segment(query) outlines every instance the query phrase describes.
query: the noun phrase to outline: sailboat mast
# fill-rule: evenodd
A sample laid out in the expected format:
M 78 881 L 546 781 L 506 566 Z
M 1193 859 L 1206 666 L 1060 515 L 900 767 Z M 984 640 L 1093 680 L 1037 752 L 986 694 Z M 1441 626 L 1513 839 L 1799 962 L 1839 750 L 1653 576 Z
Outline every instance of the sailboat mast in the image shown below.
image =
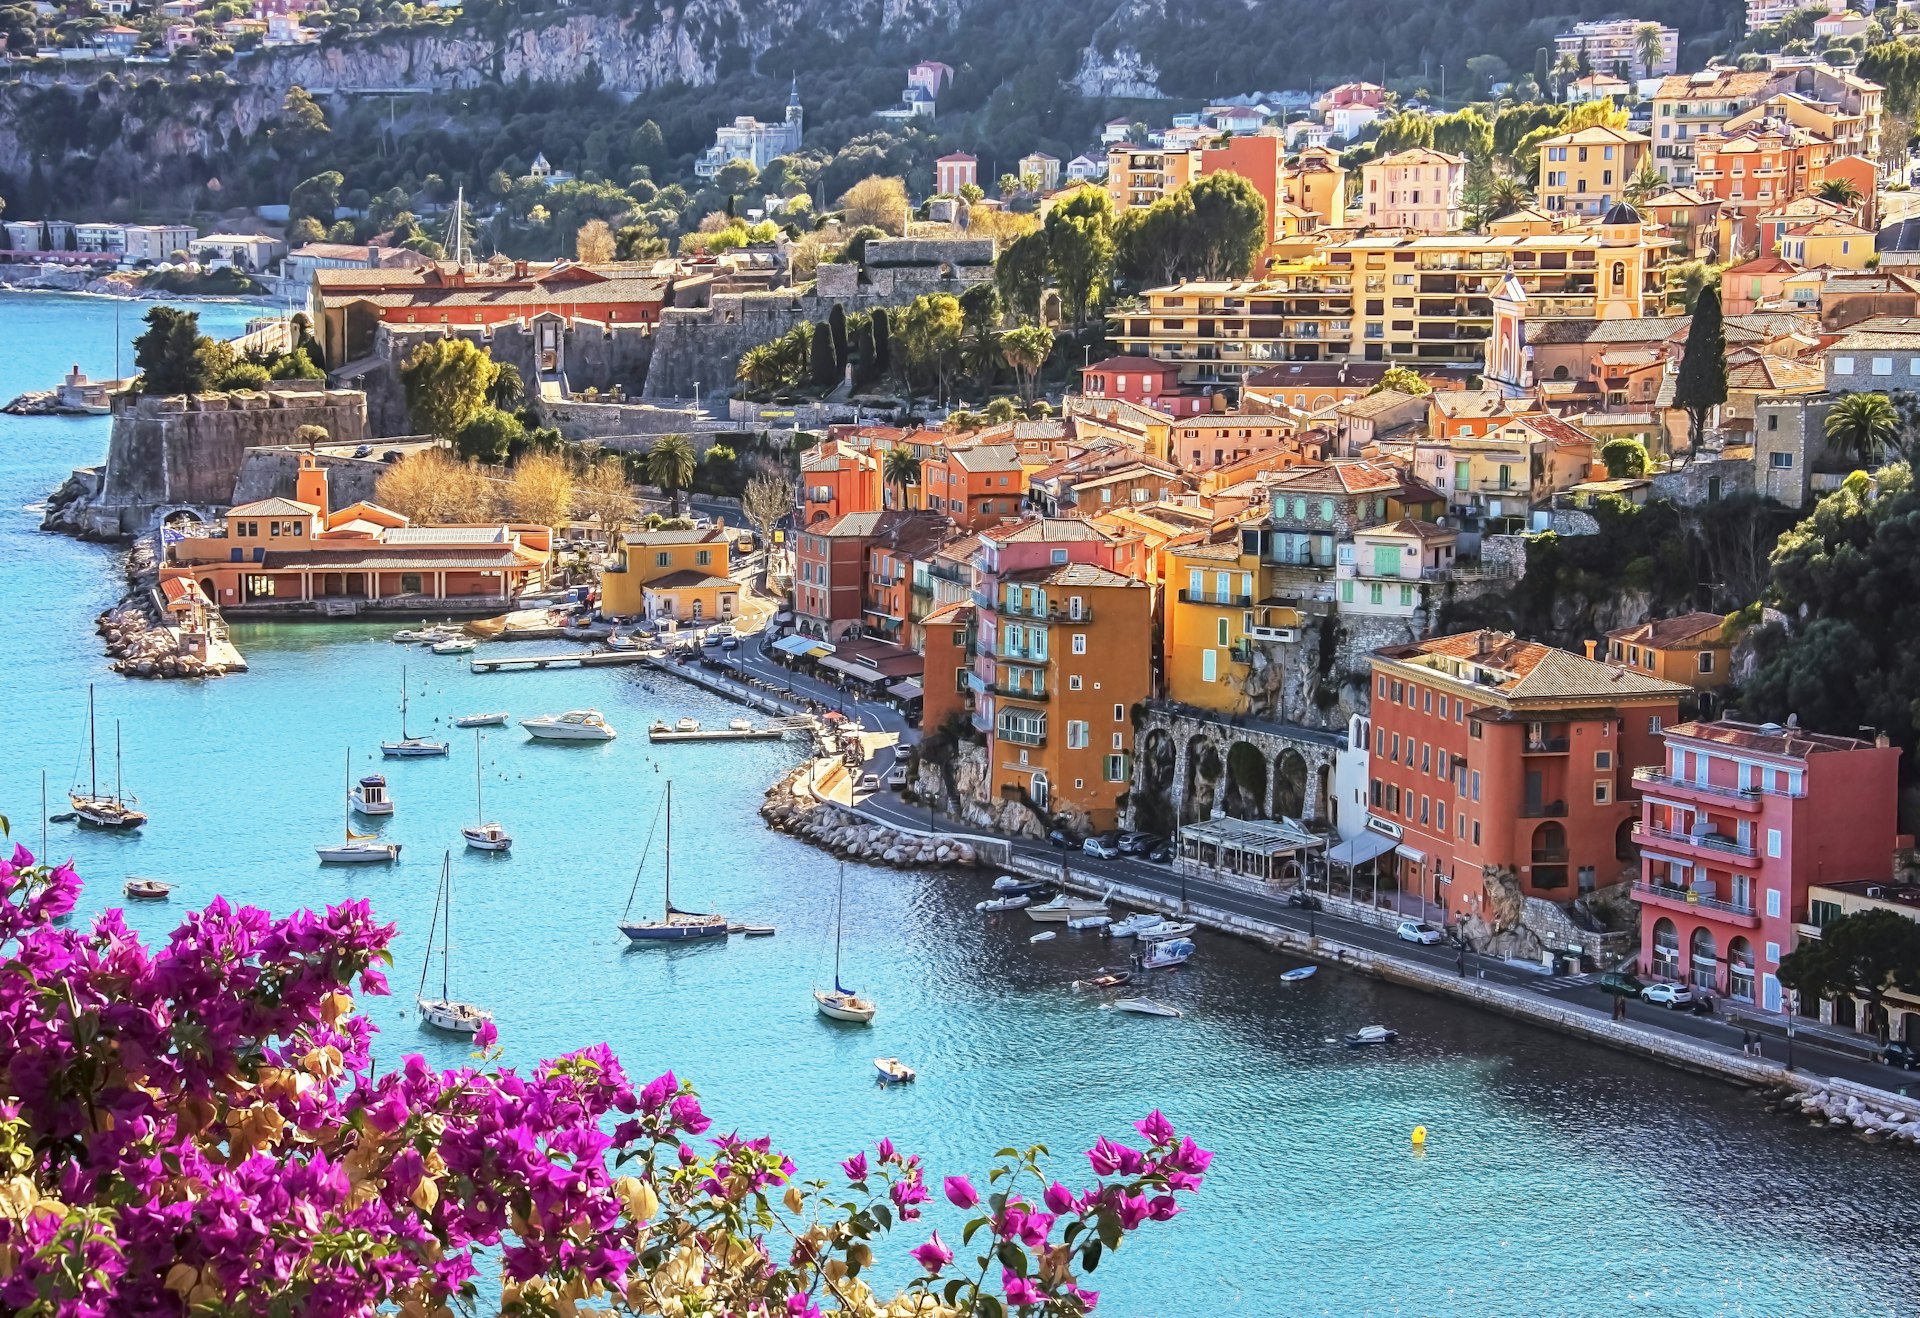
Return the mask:
M 839 867 L 838 891 L 836 901 L 836 926 L 834 986 L 836 992 L 841 991 L 839 977 L 841 966 L 841 953 L 844 906 L 844 860 Z
M 481 732 L 477 727 L 475 731 L 476 745 L 476 795 L 477 825 L 483 825 L 485 821 L 482 790 L 481 751 Z
M 407 671 L 403 664 L 402 679 L 402 701 L 401 705 L 402 721 L 402 741 L 408 740 L 407 723 L 407 706 L 408 702 L 407 683 Z
M 351 747 L 346 750 L 345 765 L 345 790 L 343 810 L 343 830 L 346 842 L 352 842 L 351 823 L 352 795 L 352 772 Z
M 116 805 L 121 804 L 123 795 L 122 786 L 122 775 L 121 728 L 120 720 L 116 719 L 115 732 L 115 788 L 114 801 Z
M 671 802 L 672 784 L 670 780 L 667 785 L 664 867 L 664 900 L 663 925 L 671 926 L 671 829 L 672 813 Z
M 421 1004 L 431 963 L 434 940 L 439 928 L 442 892 L 437 890 L 436 901 L 430 926 L 428 944 L 423 956 L 422 971 L 416 994 L 417 1004 Z M 444 888 L 447 867 L 450 863 L 450 850 L 443 859 L 442 888 Z
M 450 1001 L 449 990 L 449 975 L 451 915 L 450 851 L 443 861 L 442 885 L 445 901 L 445 914 L 442 926 L 442 1003 Z
M 95 686 L 89 684 L 89 732 L 90 798 L 98 799 L 97 768 L 97 747 L 95 713 Z

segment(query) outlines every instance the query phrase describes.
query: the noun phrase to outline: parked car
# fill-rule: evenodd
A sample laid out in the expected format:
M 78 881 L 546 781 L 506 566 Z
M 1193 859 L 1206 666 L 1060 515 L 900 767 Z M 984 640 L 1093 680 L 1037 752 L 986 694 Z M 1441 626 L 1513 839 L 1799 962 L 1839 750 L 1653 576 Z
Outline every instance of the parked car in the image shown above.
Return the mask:
M 1399 923 L 1396 930 L 1397 936 L 1402 940 L 1422 945 L 1436 945 L 1445 941 L 1445 935 L 1440 929 L 1421 921 L 1406 920 Z
M 372 453 L 372 447 L 370 444 L 362 443 L 355 448 L 353 455 L 356 458 L 366 458 Z
M 1145 859 L 1152 863 L 1163 865 L 1171 864 L 1174 858 L 1175 850 L 1173 843 L 1169 840 L 1161 842 L 1145 854 Z
M 1668 983 L 1657 983 L 1645 986 L 1640 996 L 1647 1002 L 1663 1005 L 1676 1010 L 1687 1007 L 1694 1001 L 1691 989 L 1684 984 Z
M 1631 972 L 1615 970 L 1603 973 L 1600 977 L 1598 986 L 1602 992 L 1628 997 L 1639 997 L 1643 995 L 1647 985 Z
M 1296 887 L 1288 893 L 1286 900 L 1287 905 L 1297 908 L 1315 910 L 1323 909 L 1323 905 L 1320 899 L 1301 887 Z
M 1890 1042 L 1881 1050 L 1880 1060 L 1886 1064 L 1910 1071 L 1920 1070 L 1920 1048 L 1910 1043 L 1896 1040 Z
M 1161 839 L 1149 833 L 1134 831 L 1120 833 L 1117 842 L 1118 847 L 1122 855 L 1143 855 L 1152 849 Z
M 897 762 L 887 775 L 885 780 L 888 787 L 896 789 L 906 787 L 909 782 L 908 770 L 904 763 Z
M 1088 838 L 1082 844 L 1083 853 L 1103 859 L 1117 858 L 1121 853 L 1117 843 L 1109 837 L 1096 835 Z
M 880 788 L 880 781 L 877 775 L 870 773 L 865 773 L 859 777 L 856 790 L 865 793 L 877 792 Z
M 1047 840 L 1052 846 L 1062 849 L 1076 849 L 1080 844 L 1069 831 L 1063 828 L 1054 828 L 1047 834 Z
M 724 651 L 731 651 L 738 650 L 740 646 L 739 638 L 729 635 L 722 638 L 720 642 L 720 648 Z

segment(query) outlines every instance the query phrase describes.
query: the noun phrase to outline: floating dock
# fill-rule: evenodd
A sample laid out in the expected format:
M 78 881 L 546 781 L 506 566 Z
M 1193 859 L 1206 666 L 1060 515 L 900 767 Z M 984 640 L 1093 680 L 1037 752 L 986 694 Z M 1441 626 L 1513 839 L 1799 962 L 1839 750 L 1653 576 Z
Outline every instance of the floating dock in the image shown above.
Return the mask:
M 578 667 L 588 668 L 630 665 L 647 662 L 654 657 L 654 652 L 643 650 L 606 650 L 573 652 L 539 655 L 520 655 L 489 658 L 474 658 L 469 662 L 473 673 L 540 670 L 551 668 Z
M 785 726 L 770 726 L 746 729 L 725 728 L 686 730 L 657 726 L 649 730 L 649 741 L 658 743 L 681 742 L 772 740 L 782 739 L 795 729 Z

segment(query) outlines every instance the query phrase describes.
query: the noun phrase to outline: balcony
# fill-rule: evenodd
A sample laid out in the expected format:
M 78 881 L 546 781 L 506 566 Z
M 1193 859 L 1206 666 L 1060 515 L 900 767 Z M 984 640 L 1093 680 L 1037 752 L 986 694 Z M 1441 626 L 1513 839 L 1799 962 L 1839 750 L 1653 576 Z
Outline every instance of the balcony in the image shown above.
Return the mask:
M 1256 641 L 1279 643 L 1290 643 L 1298 640 L 1299 628 L 1268 627 L 1254 626 L 1246 628 L 1246 633 L 1249 638 Z
M 1244 639 L 1233 644 L 1229 650 L 1229 659 L 1231 663 L 1243 666 L 1250 666 L 1252 661 L 1252 649 L 1250 641 Z
M 1550 737 L 1529 738 L 1523 748 L 1523 753 L 1528 755 L 1565 754 L 1570 750 L 1570 739 L 1565 736 L 1548 736 Z
M 1026 703 L 1043 704 L 1049 700 L 1049 693 L 1043 689 L 1039 690 L 1023 689 L 996 682 L 984 685 L 984 691 L 997 696 Z
M 1001 726 L 996 733 L 996 739 L 1010 744 L 1030 746 L 1040 746 L 1045 744 L 1046 736 L 1044 725 L 1037 730 L 1021 728 L 1013 726 Z
M 1725 918 L 1727 922 L 1749 929 L 1758 929 L 1761 921 L 1751 906 L 1704 896 L 1692 889 L 1637 880 L 1632 886 L 1633 898 L 1643 905 L 1690 914 L 1709 911 Z
M 1526 819 L 1556 819 L 1568 817 L 1568 804 L 1563 800 L 1549 802 L 1530 801 L 1524 804 L 1519 813 L 1520 817 Z
M 1790 792 L 1764 793 L 1758 788 L 1742 788 L 1695 782 L 1668 773 L 1660 766 L 1642 766 L 1633 770 L 1633 782 L 1642 791 L 1651 790 L 1688 799 L 1704 798 L 1715 803 L 1725 802 L 1737 809 L 1757 812 L 1761 807 L 1763 794 L 1784 795 L 1798 795 Z
M 916 580 L 911 584 L 910 589 L 913 594 L 926 598 L 932 598 L 935 590 L 930 582 L 923 582 Z
M 1225 608 L 1249 608 L 1252 604 L 1251 594 L 1231 594 L 1200 592 L 1183 589 L 1179 591 L 1179 600 L 1183 603 Z
M 1725 862 L 1730 860 L 1747 868 L 1754 867 L 1758 859 L 1758 852 L 1754 845 L 1715 834 L 1697 834 L 1679 833 L 1650 826 L 1643 821 L 1634 825 L 1633 840 L 1640 845 L 1650 845 L 1662 850 L 1674 850 L 1696 858 Z

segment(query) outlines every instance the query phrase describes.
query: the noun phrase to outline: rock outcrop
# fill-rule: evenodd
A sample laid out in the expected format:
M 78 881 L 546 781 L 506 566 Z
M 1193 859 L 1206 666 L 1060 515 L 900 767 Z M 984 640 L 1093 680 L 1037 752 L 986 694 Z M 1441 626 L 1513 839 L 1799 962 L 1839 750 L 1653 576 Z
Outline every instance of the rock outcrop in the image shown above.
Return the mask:
M 870 822 L 841 806 L 816 799 L 808 786 L 816 767 L 809 762 L 779 780 L 767 793 L 760 812 L 771 828 L 802 838 L 841 856 L 906 869 L 975 868 L 982 862 L 974 845 L 961 839 L 919 836 Z
M 1804 1091 L 1788 1091 L 1777 1096 L 1778 1109 L 1788 1115 L 1804 1116 L 1816 1125 L 1853 1130 L 1870 1142 L 1895 1141 L 1911 1145 L 1920 1145 L 1920 1104 L 1889 1095 L 1886 1100 L 1870 1100 L 1816 1083 Z

